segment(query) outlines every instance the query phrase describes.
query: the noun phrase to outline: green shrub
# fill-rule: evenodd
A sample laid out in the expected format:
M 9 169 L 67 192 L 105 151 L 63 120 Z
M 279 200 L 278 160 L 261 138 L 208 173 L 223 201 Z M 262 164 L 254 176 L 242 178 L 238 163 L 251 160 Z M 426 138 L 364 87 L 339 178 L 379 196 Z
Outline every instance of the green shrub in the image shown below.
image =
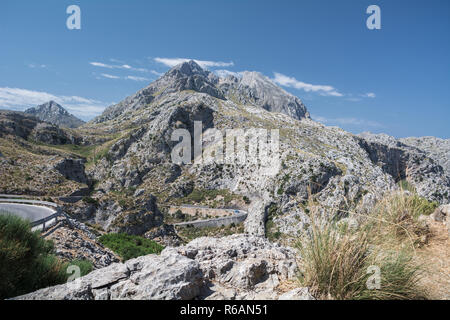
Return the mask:
M 82 200 L 86 203 L 96 205 L 94 206 L 98 206 L 99 203 L 97 202 L 99 201 L 91 197 L 85 196 Z
M 185 219 L 186 215 L 184 214 L 183 213 L 179 208 L 175 213 L 174 216 L 176 219 L 183 220 Z
M 0 299 L 16 296 L 37 290 L 41 288 L 58 284 L 63 283 L 66 279 L 62 271 L 64 266 L 59 259 L 52 255 L 53 245 L 51 241 L 47 241 L 40 237 L 39 232 L 32 232 L 29 222 L 18 217 L 2 212 L 0 215 Z
M 99 240 L 103 245 L 109 248 L 120 256 L 124 261 L 141 256 L 151 254 L 158 254 L 165 248 L 154 241 L 140 236 L 130 235 L 122 233 L 112 233 L 110 234 L 106 234 L 100 237 Z
M 80 276 L 82 277 L 86 275 L 92 271 L 93 269 L 93 263 L 87 260 L 73 260 L 69 262 L 67 262 L 65 263 L 63 269 L 64 272 L 66 276 L 66 281 L 70 276 L 71 275 L 67 273 L 67 268 L 72 265 L 78 266 L 80 269 Z
M 33 232 L 29 222 L 18 217 L 4 212 L 0 212 L 0 299 L 13 297 L 35 291 L 39 289 L 64 283 L 68 280 L 69 275 L 66 271 L 68 266 L 74 264 L 80 267 L 82 277 L 87 274 L 92 270 L 92 263 L 84 260 L 78 260 L 64 263 L 53 254 L 53 245 L 52 241 L 46 240 L 41 237 L 38 231 Z

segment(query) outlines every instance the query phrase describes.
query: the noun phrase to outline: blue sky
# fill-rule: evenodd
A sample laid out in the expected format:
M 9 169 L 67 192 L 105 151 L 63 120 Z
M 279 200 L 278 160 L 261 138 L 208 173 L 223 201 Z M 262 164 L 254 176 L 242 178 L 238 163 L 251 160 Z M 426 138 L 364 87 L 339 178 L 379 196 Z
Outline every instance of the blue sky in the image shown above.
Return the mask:
M 384 132 L 397 137 L 431 135 L 450 139 L 450 0 L 383 1 L 379 0 L 346 0 L 270 1 L 242 0 L 174 1 L 166 0 L 138 1 L 98 0 L 68 1 L 62 0 L 44 1 L 2 0 L 0 4 L 0 107 L 21 110 L 53 98 L 86 121 L 99 113 L 105 106 L 121 100 L 154 80 L 180 57 L 200 60 L 211 71 L 226 70 L 234 72 L 253 70 L 261 72 L 304 101 L 313 117 L 329 125 L 336 125 L 355 133 L 365 131 Z M 66 8 L 73 3 L 81 7 L 81 30 L 68 30 L 66 26 Z M 369 30 L 366 26 L 366 7 L 376 3 L 381 9 L 381 30 Z

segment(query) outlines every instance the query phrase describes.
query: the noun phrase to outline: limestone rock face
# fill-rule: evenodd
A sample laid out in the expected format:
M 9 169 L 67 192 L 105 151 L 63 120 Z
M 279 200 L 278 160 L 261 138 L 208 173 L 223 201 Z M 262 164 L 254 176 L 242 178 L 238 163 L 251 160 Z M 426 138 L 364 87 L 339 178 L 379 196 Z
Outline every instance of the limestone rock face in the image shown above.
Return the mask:
M 222 238 L 214 238 L 204 237 L 195 239 L 185 246 L 178 247 L 173 249 L 165 249 L 175 251 L 198 262 L 207 285 L 202 292 L 202 297 L 208 299 L 249 299 L 264 298 L 273 299 L 277 297 L 276 289 L 281 282 L 295 278 L 297 270 L 296 252 L 292 249 L 275 244 L 262 237 L 243 234 L 241 235 L 234 235 Z
M 447 160 L 450 153 L 450 149 L 443 139 L 435 139 L 435 144 L 432 143 L 430 138 L 423 138 L 427 141 L 422 144 L 420 139 L 402 139 L 398 140 L 385 134 L 378 134 L 362 133 L 360 142 L 361 146 L 366 150 L 371 160 L 376 164 L 382 167 L 384 171 L 390 174 L 396 181 L 405 180 L 411 183 L 415 188 L 419 195 L 429 199 L 443 203 L 449 203 L 450 199 L 450 172 L 448 166 Z M 437 147 L 433 148 L 429 146 L 438 144 L 443 146 L 443 150 L 437 151 Z M 416 145 L 421 147 L 424 143 L 426 149 L 419 149 Z
M 412 137 L 408 138 L 403 138 L 398 140 L 407 145 L 415 147 L 424 151 L 431 155 L 431 157 L 437 161 L 449 175 L 450 173 L 450 139 L 442 139 L 434 137 Z
M 150 255 L 130 260 L 125 263 L 116 263 L 105 268 L 96 270 L 87 275 L 72 282 L 65 284 L 40 290 L 33 293 L 15 298 L 22 300 L 64 300 L 68 299 L 83 300 L 134 299 L 136 300 L 147 299 L 169 300 L 174 299 L 193 299 L 199 294 L 202 284 L 202 275 L 197 262 L 178 254 L 164 252 L 160 255 Z
M 161 255 L 149 255 L 130 260 L 125 263 L 116 263 L 104 268 L 96 270 L 87 275 L 73 282 L 41 290 L 15 298 L 27 300 L 56 299 L 216 299 L 277 299 L 280 294 L 276 289 L 282 281 L 295 279 L 297 270 L 296 256 L 294 250 L 271 243 L 264 238 L 246 235 L 233 235 L 222 238 L 199 238 L 182 247 L 164 249 Z

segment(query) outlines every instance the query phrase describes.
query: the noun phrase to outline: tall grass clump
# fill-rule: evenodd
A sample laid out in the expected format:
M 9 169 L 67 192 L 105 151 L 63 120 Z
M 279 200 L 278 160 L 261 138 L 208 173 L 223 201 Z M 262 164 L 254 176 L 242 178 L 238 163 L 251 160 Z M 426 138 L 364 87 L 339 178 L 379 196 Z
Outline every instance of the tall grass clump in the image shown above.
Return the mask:
M 350 228 L 347 224 L 327 220 L 322 218 L 323 212 L 327 209 L 315 204 L 310 205 L 310 215 L 311 223 L 309 233 L 299 240 L 297 245 L 302 259 L 302 271 L 300 277 L 302 285 L 310 287 L 313 292 L 320 299 L 421 299 L 426 297 L 418 285 L 421 276 L 422 268 L 414 260 L 415 249 L 418 239 L 426 232 L 426 228 L 420 224 L 417 218 L 422 214 L 428 214 L 435 205 L 415 195 L 400 193 L 387 196 L 378 203 L 370 214 L 364 215 L 353 214 L 358 217 L 359 224 L 357 228 Z M 376 280 L 379 273 L 379 279 L 378 286 Z
M 124 261 L 141 256 L 151 254 L 158 254 L 165 248 L 154 241 L 140 236 L 130 235 L 123 233 L 109 233 L 111 234 L 106 234 L 100 237 L 99 240 L 102 244 L 110 249 L 119 255 Z

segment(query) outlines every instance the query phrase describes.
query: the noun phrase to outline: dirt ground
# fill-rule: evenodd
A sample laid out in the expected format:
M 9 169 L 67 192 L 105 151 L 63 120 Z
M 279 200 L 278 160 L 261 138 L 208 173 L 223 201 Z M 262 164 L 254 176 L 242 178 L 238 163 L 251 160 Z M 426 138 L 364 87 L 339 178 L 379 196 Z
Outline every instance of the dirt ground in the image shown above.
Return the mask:
M 424 266 L 424 273 L 420 283 L 428 294 L 429 299 L 433 299 L 446 300 L 450 299 L 450 243 L 449 234 L 447 228 L 441 223 L 432 221 L 430 225 L 431 235 L 430 239 L 425 246 L 417 250 L 417 261 Z

